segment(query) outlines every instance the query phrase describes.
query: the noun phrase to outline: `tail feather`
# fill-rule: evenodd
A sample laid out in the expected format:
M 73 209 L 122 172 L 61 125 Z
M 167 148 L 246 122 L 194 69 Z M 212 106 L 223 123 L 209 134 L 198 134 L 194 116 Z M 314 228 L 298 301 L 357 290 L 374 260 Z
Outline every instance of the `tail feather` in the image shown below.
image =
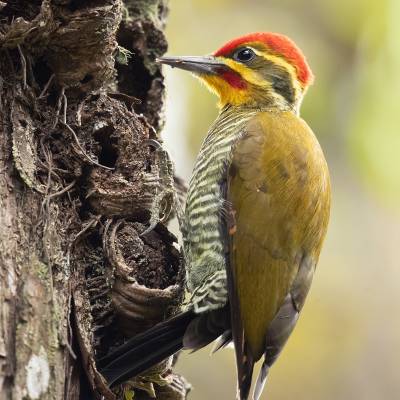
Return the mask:
M 230 315 L 228 305 L 226 307 L 202 314 L 198 314 L 197 318 L 190 322 L 184 336 L 183 341 L 184 348 L 196 351 L 204 347 L 219 337 L 225 331 L 230 328 Z
M 138 375 L 182 349 L 183 347 L 194 350 L 205 346 L 220 336 L 230 326 L 228 307 L 201 314 L 196 314 L 192 311 L 186 311 L 166 321 L 156 325 L 152 328 L 134 337 L 97 362 L 98 369 L 105 378 L 110 386 L 115 386 L 132 377 Z
M 103 358 L 99 360 L 97 364 L 101 373 L 105 378 L 110 386 L 114 386 L 121 383 L 126 380 L 141 373 L 175 353 L 183 348 L 183 337 L 189 323 L 195 318 L 195 313 L 188 311 L 155 326 L 149 330 L 136 336 Z
M 238 365 L 238 398 L 241 400 L 248 400 L 251 387 L 252 383 L 252 379 L 254 366 L 254 361 L 249 351 L 245 351 L 240 365 Z
M 211 353 L 213 354 L 219 350 L 226 347 L 227 346 L 232 342 L 232 333 L 230 329 L 228 330 L 227 330 L 216 340 L 212 350 Z
M 266 361 L 264 361 L 258 376 L 253 396 L 253 400 L 259 400 L 260 398 L 268 376 L 270 366 L 268 365 Z

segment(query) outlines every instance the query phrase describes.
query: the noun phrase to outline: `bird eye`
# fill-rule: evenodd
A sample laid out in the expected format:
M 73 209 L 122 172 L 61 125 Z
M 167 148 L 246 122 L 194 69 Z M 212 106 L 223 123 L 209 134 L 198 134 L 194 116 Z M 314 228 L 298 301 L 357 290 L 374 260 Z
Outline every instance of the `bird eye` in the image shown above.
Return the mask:
M 247 62 L 253 59 L 255 56 L 256 55 L 254 51 L 250 48 L 244 48 L 235 53 L 234 58 L 235 59 L 238 61 L 243 62 Z

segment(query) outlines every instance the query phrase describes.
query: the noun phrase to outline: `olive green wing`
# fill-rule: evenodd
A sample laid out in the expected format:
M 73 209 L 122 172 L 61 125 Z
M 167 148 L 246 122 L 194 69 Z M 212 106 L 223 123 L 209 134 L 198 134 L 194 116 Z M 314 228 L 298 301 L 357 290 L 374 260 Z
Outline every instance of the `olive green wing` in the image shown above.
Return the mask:
M 236 143 L 227 173 L 227 185 L 226 194 L 228 219 L 227 232 L 229 246 L 228 289 L 232 311 L 232 332 L 237 355 L 239 378 L 239 388 L 244 381 L 243 392 L 248 391 L 251 383 L 252 364 L 265 353 L 267 336 L 272 323 L 287 299 L 295 305 L 296 299 L 292 298 L 291 290 L 295 290 L 299 303 L 294 312 L 300 309 L 310 285 L 312 275 L 326 230 L 327 214 L 324 209 L 329 207 L 329 195 L 321 194 L 326 183 L 326 164 L 317 141 L 307 125 L 293 114 L 265 112 L 260 114 L 249 123 L 242 138 Z M 306 280 L 296 283 L 300 265 L 305 258 L 312 261 L 307 262 Z M 272 327 L 274 331 L 285 330 L 287 326 L 279 326 L 275 323 Z

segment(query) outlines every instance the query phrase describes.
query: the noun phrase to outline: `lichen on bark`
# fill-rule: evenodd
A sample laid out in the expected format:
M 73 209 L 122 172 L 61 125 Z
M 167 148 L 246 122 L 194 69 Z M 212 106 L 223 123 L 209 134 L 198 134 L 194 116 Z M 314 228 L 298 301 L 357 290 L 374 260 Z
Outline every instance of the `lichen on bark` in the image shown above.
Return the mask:
M 162 216 L 165 221 L 173 206 L 172 170 L 165 167 L 149 139 L 161 141 L 157 133 L 163 122 L 164 87 L 161 72 L 153 60 L 167 50 L 163 32 L 167 8 L 164 0 L 133 1 L 111 0 L 15 0 L 0 3 L 0 227 L 0 399 L 40 399 L 121 398 L 125 389 L 112 393 L 96 369 L 96 358 L 134 334 L 174 313 L 182 298 L 182 267 L 173 236 L 159 223 L 148 235 L 140 235 Z M 158 367 L 158 373 L 133 380 L 127 387 L 137 391 L 137 399 L 152 395 L 164 399 L 184 399 L 189 388 L 184 379 L 172 373 L 170 360 Z M 139 320 L 132 312 L 133 303 L 144 296 L 156 298 L 154 309 L 144 308 Z M 132 53 L 124 66 L 115 62 L 116 57 L 122 48 Z

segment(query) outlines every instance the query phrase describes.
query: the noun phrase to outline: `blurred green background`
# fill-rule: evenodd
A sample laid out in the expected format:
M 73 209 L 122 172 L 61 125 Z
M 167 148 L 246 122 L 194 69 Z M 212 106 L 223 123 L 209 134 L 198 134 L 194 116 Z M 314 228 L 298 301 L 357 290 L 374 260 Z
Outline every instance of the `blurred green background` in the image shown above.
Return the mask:
M 200 55 L 210 53 L 232 38 L 254 31 L 271 31 L 287 34 L 303 49 L 316 76 L 315 84 L 308 92 L 302 107 L 302 116 L 317 134 L 327 157 L 332 177 L 333 205 L 329 230 L 311 292 L 297 327 L 272 371 L 262 399 L 279 400 L 348 400 L 394 400 L 400 398 L 400 263 L 399 258 L 400 236 L 400 48 L 400 0 L 251 0 L 171 0 L 167 33 L 170 55 Z M 163 136 L 176 163 L 177 173 L 188 179 L 200 144 L 217 113 L 216 98 L 187 73 L 165 68 L 167 91 L 167 121 Z M 184 353 L 180 358 L 178 370 L 186 376 L 193 385 L 192 400 L 234 399 L 235 387 L 234 351 L 228 349 L 210 357 L 208 348 L 191 355 Z

